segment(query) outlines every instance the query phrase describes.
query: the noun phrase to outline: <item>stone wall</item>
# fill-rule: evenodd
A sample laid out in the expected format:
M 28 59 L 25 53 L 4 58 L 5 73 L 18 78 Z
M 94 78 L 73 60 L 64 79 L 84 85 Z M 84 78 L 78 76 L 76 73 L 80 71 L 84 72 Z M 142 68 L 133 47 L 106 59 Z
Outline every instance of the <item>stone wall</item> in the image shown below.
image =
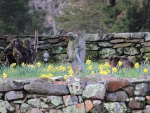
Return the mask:
M 137 79 L 117 79 L 111 76 L 91 75 L 93 76 L 88 76 L 83 78 L 77 77 L 70 77 L 65 80 L 60 76 L 49 79 L 38 78 L 38 79 L 33 78 L 27 79 L 0 79 L 0 113 L 150 113 L 150 80 L 149 76 Z
M 148 57 L 149 59 L 150 57 L 150 33 L 148 32 L 139 32 L 137 33 L 122 33 L 102 34 L 85 34 L 84 37 L 86 41 L 86 53 L 87 51 L 86 59 L 89 59 L 97 61 L 102 61 L 106 59 L 108 59 L 109 56 L 125 56 L 130 58 L 133 62 L 137 61 L 141 61 Z M 38 53 L 37 60 L 43 60 L 43 56 L 44 50 L 48 50 L 50 57 L 49 59 L 51 62 L 60 61 L 65 58 L 67 45 L 67 41 L 59 40 L 60 37 L 58 36 L 45 36 L 39 35 L 38 38 Z M 32 42 L 33 45 L 34 41 L 34 35 L 23 36 L 11 35 L 6 35 L 4 36 L 0 36 L 0 50 L 2 51 L 9 43 L 13 38 L 17 38 L 21 40 L 25 39 L 26 38 L 30 39 Z

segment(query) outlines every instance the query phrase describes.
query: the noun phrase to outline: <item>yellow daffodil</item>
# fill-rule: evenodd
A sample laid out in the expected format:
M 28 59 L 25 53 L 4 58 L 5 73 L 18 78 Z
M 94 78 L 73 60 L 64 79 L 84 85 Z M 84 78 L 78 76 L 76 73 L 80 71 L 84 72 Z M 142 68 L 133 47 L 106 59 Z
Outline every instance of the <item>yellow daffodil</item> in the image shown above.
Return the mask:
M 139 63 L 135 63 L 134 66 L 135 68 L 139 68 Z
M 24 68 L 25 64 L 24 61 L 23 63 L 22 61 L 21 66 L 23 66 Z
M 71 66 L 67 66 L 68 69 L 72 69 L 72 67 Z
M 42 74 L 41 77 L 44 78 L 48 78 L 46 74 Z
M 66 71 L 66 68 L 64 67 L 63 66 L 62 71 Z
M 87 69 L 92 70 L 92 65 L 91 65 L 87 67 L 89 68 Z
M 32 69 L 34 68 L 34 65 L 33 64 L 29 64 L 28 67 Z
M 61 66 L 63 65 L 59 66 L 59 70 L 62 70 L 63 66 Z
M 65 67 L 61 66 L 59 67 L 61 71 L 65 71 L 67 69 Z
M 13 68 L 16 67 L 16 63 L 13 63 L 9 66 Z
M 39 68 L 41 65 L 41 64 L 42 63 L 38 62 L 36 63 Z
M 107 62 L 106 61 L 104 65 L 106 68 L 110 68 L 110 64 Z
M 54 73 L 55 71 L 54 67 L 51 71 Z
M 87 65 L 91 64 L 91 60 L 87 59 L 86 62 L 86 64 L 89 64 Z
M 117 72 L 117 68 L 115 67 L 113 68 L 112 69 L 113 72 Z
M 68 77 L 68 75 L 64 75 L 64 79 L 67 79 Z
M 91 71 L 92 76 L 94 73 L 94 71 Z
M 68 76 L 72 76 L 74 75 L 70 75 Z
M 109 75 L 110 71 L 108 68 L 106 71 Z
M 102 70 L 103 70 L 103 65 L 99 65 L 99 69 Z
M 144 73 L 148 73 L 148 69 L 146 68 L 144 68 L 143 71 Z
M 71 68 L 68 72 L 69 75 L 73 75 L 73 73 L 74 73 L 72 69 Z
M 99 74 L 106 75 L 109 73 L 107 71 L 103 71 L 103 70 L 99 72 Z
M 123 62 L 122 64 L 122 61 L 119 61 L 118 64 L 120 66 L 122 66 Z
M 51 66 L 50 64 L 47 69 L 50 70 L 53 68 L 52 64 Z
M 34 65 L 31 65 L 31 69 L 35 68 L 34 67 Z
M 145 59 L 146 63 L 149 59 L 147 58 Z
M 55 67 L 55 71 L 58 71 L 59 69 L 59 67 Z
M 52 77 L 53 77 L 53 74 L 51 73 L 47 76 Z
M 1 74 L 3 75 L 3 78 L 7 78 L 8 75 L 5 73 Z

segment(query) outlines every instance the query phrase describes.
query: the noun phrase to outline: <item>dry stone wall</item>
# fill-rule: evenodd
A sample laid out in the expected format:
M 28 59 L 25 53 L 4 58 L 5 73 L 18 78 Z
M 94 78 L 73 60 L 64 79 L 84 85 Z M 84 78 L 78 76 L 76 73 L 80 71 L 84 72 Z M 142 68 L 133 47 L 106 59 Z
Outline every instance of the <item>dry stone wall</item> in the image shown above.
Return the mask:
M 148 32 L 140 32 L 136 33 L 121 33 L 101 34 L 85 34 L 84 37 L 86 41 L 86 51 L 87 53 L 86 58 L 89 59 L 97 61 L 102 61 L 106 59 L 110 56 L 125 56 L 130 58 L 133 62 L 140 61 L 141 61 L 148 57 L 149 59 L 150 57 L 150 33 Z M 48 50 L 49 54 L 50 54 L 49 61 L 55 62 L 56 61 L 61 61 L 65 58 L 67 45 L 67 40 L 65 41 L 58 39 L 61 37 L 57 36 L 45 36 L 39 35 L 38 38 L 38 51 L 37 60 L 43 60 L 43 54 L 45 50 Z M 26 39 L 30 39 L 32 42 L 33 45 L 34 43 L 34 35 L 18 36 L 20 35 L 6 35 L 4 36 L 0 36 L 0 50 L 3 51 L 3 50 L 9 43 L 13 38 L 16 38 L 20 40 Z
M 49 79 L 38 78 L 38 79 L 34 78 L 26 79 L 0 79 L 0 113 L 150 113 L 150 77 L 146 76 L 142 78 L 132 79 L 118 79 L 108 75 L 108 76 L 97 75 L 88 76 L 83 78 L 79 77 L 70 77 L 65 80 L 60 76 Z

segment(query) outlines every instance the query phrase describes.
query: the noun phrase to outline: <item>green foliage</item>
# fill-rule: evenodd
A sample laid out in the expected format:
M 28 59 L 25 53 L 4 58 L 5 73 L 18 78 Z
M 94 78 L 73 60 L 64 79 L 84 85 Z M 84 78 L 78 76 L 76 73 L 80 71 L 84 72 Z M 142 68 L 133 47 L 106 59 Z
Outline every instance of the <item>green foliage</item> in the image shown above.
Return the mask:
M 149 31 L 150 29 L 150 20 L 148 15 L 150 15 L 150 9 L 149 11 L 150 4 L 150 0 L 118 0 L 116 1 L 116 5 L 113 5 L 104 0 L 86 0 L 88 1 L 84 2 L 81 0 L 69 0 L 70 4 L 63 14 L 59 17 L 55 17 L 56 21 L 60 22 L 60 26 L 66 30 L 67 31 L 74 31 L 85 30 L 88 32 L 92 33 L 96 33 L 101 32 L 101 33 L 110 32 L 142 32 Z
M 37 11 L 33 6 L 31 9 L 32 11 L 29 16 L 29 19 L 26 24 L 25 34 L 33 34 L 34 30 L 38 30 L 39 35 L 40 34 L 44 32 L 44 28 L 43 23 L 45 15 L 45 12 L 43 10 L 39 10 Z
M 43 15 L 41 16 L 37 13 L 40 11 L 34 11 L 34 13 L 29 13 L 29 12 L 31 9 L 28 5 L 29 0 L 0 0 L 0 34 L 17 34 L 34 33 L 34 30 L 39 29 L 40 32 L 42 32 L 42 27 L 41 27 L 43 23 L 40 21 L 42 21 L 44 16 Z
M 0 26 L 3 26 L 3 30 L 1 30 L 1 33 L 7 34 L 6 33 L 16 34 L 24 31 L 25 25 L 24 26 L 24 22 L 25 24 L 28 19 L 27 15 L 28 7 L 27 9 L 28 1 L 29 0 L 19 0 L 15 1 L 9 0 L 0 0 L 0 19 L 1 21 Z
M 149 12 L 148 8 L 150 5 L 150 1 L 148 0 L 146 1 L 144 0 L 140 1 L 142 0 L 118 0 L 117 3 L 119 3 L 115 6 L 111 6 L 106 5 L 102 6 L 101 7 L 100 9 L 102 13 L 105 13 L 105 17 L 102 21 L 106 28 L 108 32 L 133 32 L 146 31 L 150 29 L 150 26 L 148 26 L 149 22 L 148 23 L 149 18 L 150 17 L 146 16 L 150 14 L 150 10 Z
M 64 14 L 59 17 L 54 17 L 54 19 L 60 23 L 60 27 L 61 27 L 66 30 L 69 31 L 73 31 L 86 30 L 88 32 L 104 32 L 104 30 L 100 21 L 101 21 L 101 17 L 100 17 L 101 15 L 99 11 L 99 7 L 101 3 L 104 0 L 96 0 L 90 1 L 92 0 L 86 0 L 88 1 L 84 2 L 80 0 L 72 0 L 68 2 L 71 2 L 71 5 L 68 6 L 65 11 Z M 73 1 L 73 5 L 72 3 Z

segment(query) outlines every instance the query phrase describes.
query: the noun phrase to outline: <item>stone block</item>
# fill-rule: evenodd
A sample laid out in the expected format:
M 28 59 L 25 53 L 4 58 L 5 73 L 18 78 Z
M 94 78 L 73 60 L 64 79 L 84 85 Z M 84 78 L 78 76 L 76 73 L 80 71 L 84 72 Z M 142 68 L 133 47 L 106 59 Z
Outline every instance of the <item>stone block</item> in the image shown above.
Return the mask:
M 112 79 L 106 81 L 106 89 L 109 91 L 115 91 L 126 86 L 130 84 L 128 80 L 124 79 L 122 79 L 110 80 Z
M 79 83 L 81 82 L 74 82 L 76 83 L 72 83 L 68 84 L 68 86 L 70 93 L 74 95 L 78 95 L 82 94 L 83 90 L 83 88 L 81 84 Z
M 106 96 L 106 100 L 110 102 L 126 102 L 128 100 L 128 96 L 125 91 L 116 91 L 118 92 L 107 93 Z
M 82 97 L 86 99 L 102 99 L 103 100 L 105 96 L 106 90 L 106 89 L 104 84 L 100 84 L 96 83 L 98 84 L 91 84 L 87 85 L 83 91 Z
M 36 83 L 29 84 L 24 86 L 24 88 L 27 92 L 32 93 L 45 94 L 58 96 L 62 95 L 66 95 L 70 93 L 69 92 L 67 85 L 61 84 L 62 85 L 58 84 L 52 84 L 47 82 L 43 83 L 35 82 Z
M 73 105 L 72 98 L 71 100 L 71 95 L 65 95 L 67 96 L 63 96 L 63 99 L 65 106 L 69 106 Z
M 137 109 L 140 110 L 145 108 L 145 97 L 132 97 L 134 98 L 130 98 L 130 100 L 128 104 L 129 108 L 133 109 Z

